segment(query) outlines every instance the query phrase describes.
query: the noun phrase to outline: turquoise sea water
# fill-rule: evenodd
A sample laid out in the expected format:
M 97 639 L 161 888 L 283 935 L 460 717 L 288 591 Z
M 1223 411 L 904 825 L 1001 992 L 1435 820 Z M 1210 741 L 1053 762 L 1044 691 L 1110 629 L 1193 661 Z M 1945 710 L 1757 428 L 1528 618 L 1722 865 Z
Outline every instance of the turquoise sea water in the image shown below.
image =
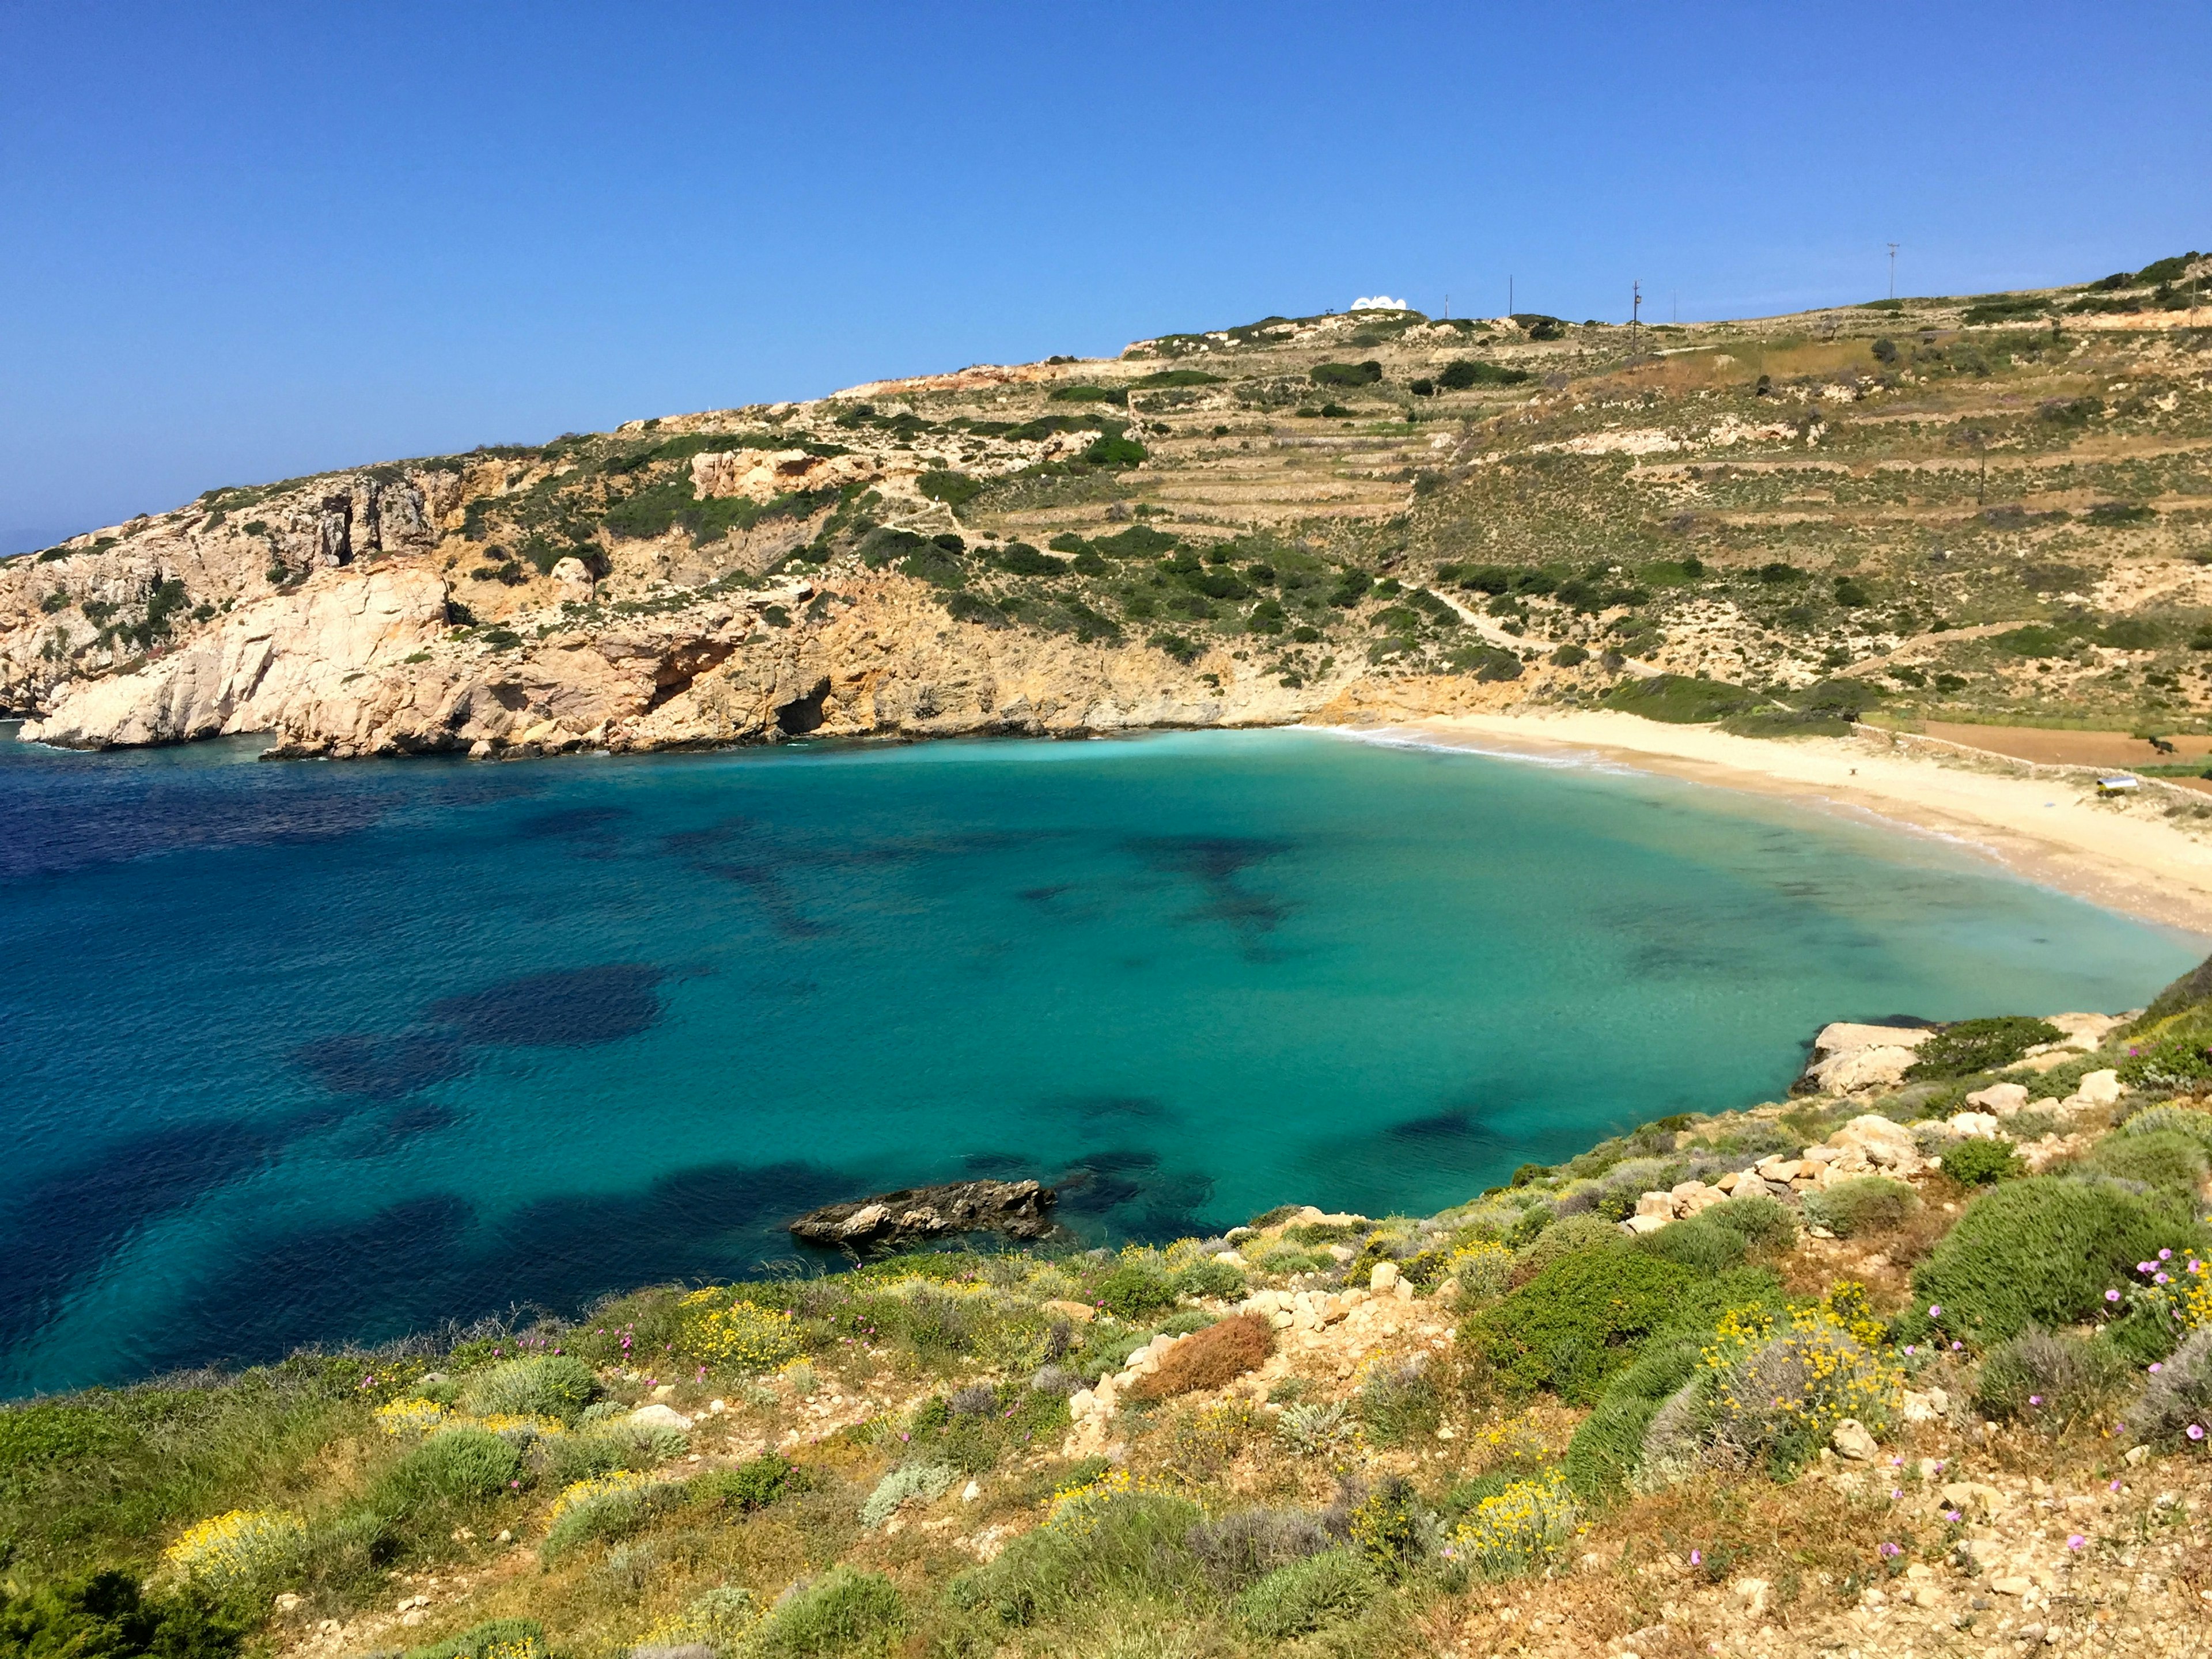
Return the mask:
M 0 742 L 1 1393 L 16 1394 L 399 1332 L 529 1304 L 571 1311 L 598 1293 L 678 1276 L 741 1273 L 793 1254 L 781 1224 L 817 1202 L 981 1171 L 1064 1181 L 1064 1218 L 1099 1240 L 1218 1228 L 1280 1201 L 1425 1212 L 1654 1115 L 1773 1097 L 1828 1018 L 2130 1006 L 2194 961 L 2203 946 L 2021 882 L 1941 843 L 1667 780 L 1285 732 L 515 763 L 256 764 L 247 746 L 83 757 Z

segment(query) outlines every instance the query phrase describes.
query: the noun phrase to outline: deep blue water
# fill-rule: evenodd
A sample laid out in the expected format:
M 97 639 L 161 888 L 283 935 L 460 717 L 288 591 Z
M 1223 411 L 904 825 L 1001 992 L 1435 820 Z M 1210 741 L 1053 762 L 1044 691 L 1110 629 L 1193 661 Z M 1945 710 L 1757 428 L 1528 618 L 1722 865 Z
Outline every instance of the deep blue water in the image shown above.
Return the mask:
M 1827 1018 L 2130 1006 L 2191 963 L 2203 946 L 2023 883 L 1939 843 L 1672 781 L 1275 732 L 1068 744 L 1000 743 L 509 763 L 257 764 L 250 745 L 82 757 L 0 742 L 0 1395 L 132 1377 L 177 1364 L 270 1357 L 304 1342 L 376 1338 L 526 1303 L 569 1311 L 599 1292 L 678 1276 L 741 1273 L 793 1254 L 781 1224 L 814 1203 L 978 1171 L 1066 1181 L 1065 1218 L 1101 1239 L 1217 1228 L 1280 1201 L 1425 1212 L 1651 1116 L 1774 1097 Z

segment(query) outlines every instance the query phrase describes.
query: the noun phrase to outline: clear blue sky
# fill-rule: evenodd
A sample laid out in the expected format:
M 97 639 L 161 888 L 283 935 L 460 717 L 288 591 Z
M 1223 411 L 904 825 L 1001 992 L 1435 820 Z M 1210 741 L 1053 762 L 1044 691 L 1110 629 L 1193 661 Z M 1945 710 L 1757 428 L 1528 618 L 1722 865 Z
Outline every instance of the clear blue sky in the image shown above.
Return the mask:
M 1952 293 L 2081 280 L 2212 241 L 2212 8 L 2199 3 L 1511 6 L 667 4 L 0 3 L 0 552 L 183 501 L 206 487 L 605 426 L 639 416 L 819 394 L 866 378 L 1118 348 L 1133 337 L 1339 307 L 1367 293 L 1464 315 L 1503 311 L 1510 272 L 1521 308 L 1618 319 L 1639 277 L 1657 319 L 1747 314 L 1880 296 L 1895 239 L 1900 291 Z

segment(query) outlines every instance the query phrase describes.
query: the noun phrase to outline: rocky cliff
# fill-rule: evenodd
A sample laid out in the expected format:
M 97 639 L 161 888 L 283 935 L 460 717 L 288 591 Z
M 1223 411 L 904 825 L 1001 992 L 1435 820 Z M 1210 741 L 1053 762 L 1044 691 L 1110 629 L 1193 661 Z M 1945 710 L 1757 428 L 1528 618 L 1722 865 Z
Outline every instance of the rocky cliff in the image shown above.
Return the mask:
M 2182 326 L 2095 330 L 2105 313 L 2062 292 L 2022 299 L 2061 321 L 2025 335 L 1948 301 L 1643 333 L 1531 317 L 1474 321 L 1368 310 L 1139 342 L 1114 361 L 1065 360 L 864 386 L 829 398 L 635 422 L 613 431 L 236 489 L 0 563 L 0 708 L 28 716 L 25 737 L 93 747 L 260 732 L 283 754 L 523 753 L 772 741 L 795 735 L 1101 732 L 1589 701 L 1668 672 L 1756 689 L 1731 698 L 1692 687 L 1691 719 L 1750 708 L 1788 730 L 1884 702 L 1954 719 L 1987 711 L 2179 727 L 2212 711 L 2198 649 L 2212 635 L 2212 337 Z

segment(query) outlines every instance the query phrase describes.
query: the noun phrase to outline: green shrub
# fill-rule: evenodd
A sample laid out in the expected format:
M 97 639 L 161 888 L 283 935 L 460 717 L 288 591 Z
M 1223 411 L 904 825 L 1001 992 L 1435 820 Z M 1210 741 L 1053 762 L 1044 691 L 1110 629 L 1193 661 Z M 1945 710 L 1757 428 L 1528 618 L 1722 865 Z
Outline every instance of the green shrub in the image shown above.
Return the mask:
M 2031 1047 L 2062 1041 L 2063 1033 L 2044 1019 L 2010 1016 L 1965 1021 L 1942 1028 L 1917 1048 L 1914 1062 L 1905 1073 L 1907 1081 L 1941 1081 L 2009 1066 L 2021 1058 Z
M 1353 1541 L 1371 1563 L 1395 1581 L 1433 1548 L 1433 1516 L 1424 1508 L 1411 1482 L 1401 1475 L 1388 1475 L 1378 1480 L 1346 1517 L 1346 1527 Z
M 732 1469 L 716 1471 L 694 1479 L 688 1488 L 693 1496 L 744 1512 L 764 1509 L 799 1486 L 793 1466 L 778 1454 L 768 1453 Z
M 1256 1637 L 1269 1643 L 1288 1641 L 1364 1608 L 1382 1591 L 1382 1580 L 1360 1551 L 1338 1548 L 1314 1555 L 1271 1572 L 1236 1598 L 1231 1606 L 1233 1616 Z
M 1140 465 L 1148 459 L 1148 451 L 1141 442 L 1118 434 L 1108 434 L 1097 440 L 1083 452 L 1083 459 L 1093 465 L 1115 469 L 1123 469 Z
M 957 555 L 933 543 L 926 543 L 899 562 L 897 568 L 901 573 L 942 589 L 957 590 L 964 586 L 968 574 Z
M 2198 1089 L 2212 1079 L 2212 1048 L 2201 1028 L 2185 1033 L 2169 1033 L 2139 1044 L 2132 1044 L 2118 1067 L 2121 1080 L 2134 1087 L 2176 1091 Z
M 1805 1194 L 1803 1206 L 1807 1219 L 1844 1238 L 1893 1229 L 1920 1206 L 1917 1195 L 1908 1184 L 1876 1175 L 1850 1178 Z
M 981 625 L 992 629 L 1006 629 L 1012 625 L 1006 615 L 988 601 L 973 594 L 953 591 L 945 596 L 942 602 L 947 612 L 954 620 Z
M 1629 1362 L 1645 1339 L 1672 1319 L 1698 1279 L 1697 1272 L 1644 1252 L 1618 1247 L 1568 1255 L 1463 1325 L 1461 1338 L 1486 1359 L 1500 1379 L 1522 1389 L 1548 1389 L 1573 1404 L 1594 1404 L 1609 1376 Z
M 2168 1130 L 2108 1136 L 2098 1143 L 2085 1161 L 2086 1167 L 2124 1180 L 2141 1182 L 2153 1189 L 2154 1195 L 2186 1212 L 2191 1209 L 2209 1169 L 2205 1147 L 2185 1132 Z
M 551 1561 L 590 1541 L 623 1536 L 643 1522 L 652 1495 L 645 1480 L 630 1474 L 618 1473 L 573 1483 L 559 1495 L 552 1513 L 552 1522 L 540 1551 L 544 1559 Z
M 1483 643 L 1457 647 L 1447 654 L 1444 664 L 1451 672 L 1471 674 L 1480 683 L 1504 683 L 1521 678 L 1524 665 L 1515 653 L 1497 646 Z
M 1177 1300 L 1175 1287 L 1164 1269 L 1146 1261 L 1126 1261 L 1110 1270 L 1094 1287 L 1093 1299 L 1118 1317 L 1127 1320 L 1140 1320 L 1173 1307 Z
M 1797 1224 L 1792 1212 L 1781 1201 L 1764 1194 L 1731 1199 L 1702 1212 L 1701 1218 L 1742 1235 L 1750 1251 L 1765 1254 L 1778 1254 L 1791 1249 L 1796 1242 Z
M 1703 1338 L 1686 1335 L 1656 1340 L 1611 1382 L 1594 1410 L 1577 1428 L 1563 1460 L 1563 1474 L 1570 1488 L 1586 1503 L 1607 1502 L 1626 1493 L 1640 1463 L 1646 1430 L 1659 1407 L 1698 1374 Z
M 88 1459 L 112 1455 L 127 1449 L 134 1437 L 115 1414 L 90 1405 L 60 1400 L 46 1400 L 0 1408 L 0 1493 L 20 1480 L 27 1482 L 35 1474 Z
M 1703 1273 L 1721 1273 L 1741 1263 L 1748 1251 L 1745 1236 L 1711 1218 L 1711 1211 L 1698 1216 L 1675 1222 L 1636 1240 L 1632 1247 Z
M 598 1390 L 592 1370 L 581 1361 L 570 1356 L 542 1355 L 503 1362 L 466 1379 L 460 1399 L 466 1412 L 477 1416 L 512 1415 L 544 1417 L 573 1421 Z
M 1382 379 L 1382 373 L 1379 362 L 1370 360 L 1357 363 L 1324 363 L 1315 366 L 1310 372 L 1310 378 L 1318 386 L 1352 388 L 1376 384 Z
M 1193 386 L 1221 383 L 1224 378 L 1198 369 L 1182 368 L 1160 371 L 1139 378 L 1132 384 L 1138 389 L 1152 389 Z
M 689 1449 L 689 1441 L 680 1431 L 669 1427 L 613 1422 L 592 1431 L 555 1437 L 547 1444 L 546 1468 L 554 1479 L 564 1484 L 624 1470 L 645 1473 L 683 1454 Z
M 2044 1176 L 2003 1182 L 1975 1200 L 1913 1276 L 1919 1310 L 1899 1327 L 1910 1334 L 1929 1326 L 1979 1346 L 2005 1340 L 2033 1327 L 2062 1328 L 2112 1307 L 2106 1294 L 2130 1284 L 2136 1262 L 2154 1256 L 2160 1248 L 2185 1242 L 2174 1219 L 2155 1206 L 2108 1183 Z
M 941 501 L 956 509 L 981 493 L 985 486 L 981 481 L 957 471 L 940 469 L 924 471 L 917 480 L 916 487 L 923 495 Z
M 2126 1137 L 2171 1133 L 2183 1134 L 2212 1154 L 2212 1112 L 2169 1104 L 2150 1106 L 2128 1118 L 2115 1133 Z
M 2104 1339 L 2086 1340 L 2032 1328 L 1992 1349 L 1984 1358 L 1977 1382 L 1975 1402 L 1985 1416 L 1996 1419 L 2023 1421 L 2057 1433 L 2093 1417 L 2107 1407 L 2134 1370 L 2128 1358 Z
M 1516 1274 L 1526 1283 L 1559 1261 L 1578 1252 L 1616 1248 L 1621 1241 L 1618 1225 L 1594 1213 L 1568 1215 L 1551 1222 L 1516 1251 Z M 1528 1212 L 1532 1217 L 1541 1217 L 1547 1212 L 1540 1208 Z
M 989 1565 L 955 1581 L 951 1592 L 957 1604 L 989 1610 L 1006 1623 L 1027 1626 L 1109 1600 L 1188 1598 L 1204 1584 L 1198 1561 L 1184 1541 L 1202 1512 L 1187 1499 L 1161 1494 L 1126 1492 L 1089 1505 L 1059 1509 L 1047 1522 L 1018 1537 Z
M 10 1583 L 0 1581 L 0 1655 L 25 1659 L 138 1659 L 138 1656 L 159 1656 L 159 1659 L 228 1659 L 240 1650 L 246 1625 L 191 1595 L 147 1596 L 136 1579 L 119 1571 L 109 1570 L 20 1592 Z
M 1127 400 L 1127 388 L 1110 388 L 1094 385 L 1077 384 L 1058 387 L 1048 394 L 1048 400 L 1070 403 L 1101 403 L 1126 406 Z
M 503 1619 L 483 1622 L 444 1642 L 407 1650 L 404 1659 L 481 1659 L 497 1650 L 505 1659 L 521 1650 L 533 1650 L 541 1655 L 544 1650 L 544 1627 L 536 1620 L 526 1619 Z
M 749 1644 L 750 1652 L 766 1659 L 825 1659 L 829 1656 L 885 1647 L 906 1623 L 906 1607 L 896 1586 L 879 1574 L 858 1571 L 842 1564 L 781 1603 L 760 1626 Z
M 386 1479 L 391 1490 L 407 1499 L 464 1503 L 484 1500 L 501 1494 L 521 1471 L 520 1450 L 498 1435 L 478 1428 L 459 1427 L 438 1431 L 404 1457 Z
M 1623 680 L 1601 699 L 1606 706 L 1667 723 L 1698 723 L 1717 720 L 1758 705 L 1759 696 L 1741 687 L 1692 676 L 1663 673 L 1645 678 Z
M 1962 1186 L 1987 1186 L 2022 1176 L 2027 1172 L 2014 1146 L 2005 1139 L 1970 1138 L 1952 1145 L 1942 1153 L 1942 1164 L 1946 1176 Z
M 1003 569 L 1012 574 L 1023 576 L 1061 576 L 1066 574 L 1069 568 L 1067 562 L 1046 553 L 1026 543 L 1017 541 L 1006 544 L 994 561 Z
M 1370 1443 L 1390 1447 L 1432 1434 L 1439 1419 L 1442 1401 L 1425 1366 L 1418 1356 L 1402 1364 L 1378 1366 L 1369 1373 L 1356 1395 L 1355 1407 Z
M 1447 364 L 1436 378 L 1437 385 L 1448 390 L 1465 390 L 1478 385 L 1512 386 L 1523 383 L 1531 378 L 1528 371 L 1508 368 L 1488 362 L 1457 358 Z

